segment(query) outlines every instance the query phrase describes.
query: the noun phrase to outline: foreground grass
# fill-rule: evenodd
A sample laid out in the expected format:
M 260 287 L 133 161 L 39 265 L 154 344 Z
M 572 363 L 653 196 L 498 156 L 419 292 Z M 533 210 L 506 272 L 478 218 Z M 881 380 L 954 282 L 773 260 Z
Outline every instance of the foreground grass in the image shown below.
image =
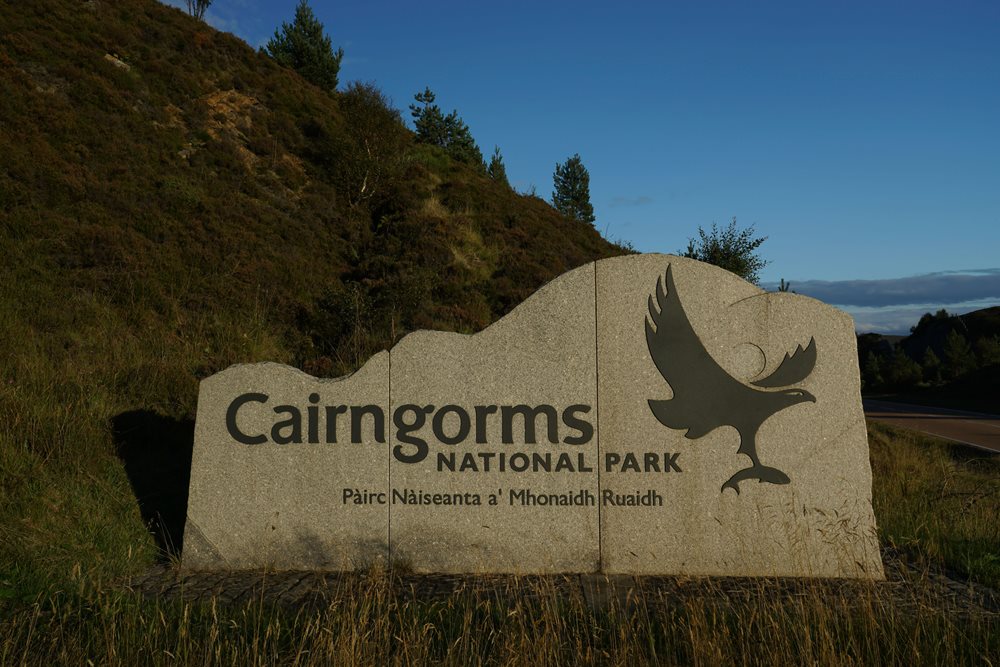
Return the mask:
M 944 567 L 991 587 L 1000 589 L 1000 455 L 946 443 L 920 434 L 876 423 L 868 423 L 873 478 L 873 502 L 882 545 L 893 546 L 926 565 Z
M 49 586 L 29 600 L 13 596 L 0 604 L 0 664 L 105 664 L 109 665 L 224 664 L 256 665 L 395 664 L 706 664 L 997 664 L 1000 653 L 1000 620 L 997 616 L 961 618 L 941 612 L 931 604 L 903 604 L 878 586 L 861 587 L 859 594 L 832 598 L 817 587 L 797 596 L 768 595 L 768 580 L 757 581 L 758 594 L 746 601 L 722 607 L 710 597 L 694 597 L 671 607 L 638 606 L 593 611 L 578 594 L 559 592 L 550 583 L 517 582 L 511 595 L 497 597 L 463 590 L 440 602 L 418 599 L 394 587 L 390 574 L 376 572 L 335 592 L 323 606 L 297 610 L 278 609 L 259 600 L 231 606 L 147 600 L 88 578 L 87 571 L 109 571 L 107 567 L 77 567 L 67 581 L 53 576 Z M 1000 542 L 996 518 L 1000 511 L 1000 461 L 874 423 L 869 426 L 874 477 L 874 502 L 882 540 L 930 567 L 944 566 L 985 584 L 997 585 Z M 929 600 L 930 581 L 914 581 L 912 596 Z M 104 546 L 120 548 L 127 530 Z
M 284 611 L 257 601 L 234 607 L 148 602 L 116 591 L 85 595 L 56 595 L 21 608 L 0 621 L 0 664 L 140 665 L 181 664 L 297 665 L 356 664 L 363 665 L 596 664 L 782 664 L 987 664 L 1000 653 L 1000 621 L 981 618 L 956 620 L 927 607 L 900 609 L 873 585 L 857 599 L 834 601 L 817 593 L 783 599 L 761 595 L 732 609 L 695 598 L 673 609 L 621 608 L 593 612 L 578 595 L 561 594 L 545 583 L 524 584 L 534 598 L 514 595 L 501 599 L 464 591 L 441 602 L 422 601 L 393 591 L 389 575 L 374 574 L 357 587 L 346 587 L 320 609 Z

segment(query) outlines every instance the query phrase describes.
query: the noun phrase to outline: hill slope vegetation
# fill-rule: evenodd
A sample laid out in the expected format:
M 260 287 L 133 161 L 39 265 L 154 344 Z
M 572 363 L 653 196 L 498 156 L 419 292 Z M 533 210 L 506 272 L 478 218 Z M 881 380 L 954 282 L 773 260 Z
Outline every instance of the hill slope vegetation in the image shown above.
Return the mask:
M 587 261 L 623 253 L 588 225 L 569 220 L 538 198 L 522 196 L 435 148 L 419 144 L 378 90 L 359 83 L 330 95 L 229 36 L 153 0 L 44 0 L 0 5 L 0 282 L 0 580 L 17 591 L 119 574 L 148 564 L 155 550 L 149 535 L 139 513 L 129 484 L 141 479 L 127 455 L 147 433 L 175 457 L 195 412 L 198 380 L 235 362 L 271 360 L 294 364 L 314 374 L 339 376 L 414 328 L 477 331 L 512 308 L 546 281 Z M 167 460 L 151 460 L 143 469 L 161 474 Z

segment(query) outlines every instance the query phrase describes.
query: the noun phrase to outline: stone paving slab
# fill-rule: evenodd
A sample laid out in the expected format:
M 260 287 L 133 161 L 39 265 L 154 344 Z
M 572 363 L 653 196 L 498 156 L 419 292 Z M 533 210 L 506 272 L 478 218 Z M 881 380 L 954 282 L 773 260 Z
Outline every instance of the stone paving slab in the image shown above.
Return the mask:
M 343 595 L 361 594 L 376 585 L 389 585 L 397 599 L 421 601 L 444 601 L 460 595 L 512 604 L 553 595 L 568 602 L 580 599 L 594 610 L 639 608 L 666 611 L 707 600 L 722 607 L 736 608 L 769 600 L 792 604 L 821 595 L 832 609 L 846 609 L 875 604 L 892 607 L 905 613 L 934 610 L 957 618 L 986 617 L 1000 619 L 1000 592 L 943 571 L 923 570 L 887 549 L 883 556 L 887 579 L 878 582 L 846 579 L 645 576 L 589 574 L 544 575 L 386 574 L 287 571 L 267 572 L 256 571 L 192 572 L 161 565 L 125 582 L 125 587 L 153 599 L 206 603 L 212 600 L 237 605 L 256 599 L 288 608 L 318 607 Z

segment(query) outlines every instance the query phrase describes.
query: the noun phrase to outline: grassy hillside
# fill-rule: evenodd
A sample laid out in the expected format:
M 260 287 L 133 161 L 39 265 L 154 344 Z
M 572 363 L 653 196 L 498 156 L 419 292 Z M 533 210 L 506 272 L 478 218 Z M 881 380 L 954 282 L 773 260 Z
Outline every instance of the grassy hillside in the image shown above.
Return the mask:
M 1000 335 L 1000 306 L 994 306 L 951 317 L 924 316 L 913 329 L 910 335 L 903 340 L 910 356 L 919 357 L 929 346 L 940 356 L 944 354 L 945 338 L 952 329 L 960 330 L 973 344 L 983 338 Z
M 153 0 L 48 0 L 29 3 L 0 3 L 0 254 L 0 481 L 0 594 L 20 596 L 73 581 L 92 583 L 146 566 L 156 551 L 138 510 L 120 457 L 133 428 L 183 434 L 194 414 L 198 380 L 233 363 L 268 359 L 290 363 L 317 374 L 340 375 L 415 327 L 475 331 L 502 315 L 546 281 L 586 261 L 622 253 L 590 227 L 563 218 L 538 198 L 521 196 L 428 146 L 416 144 L 396 113 L 370 88 L 329 96 L 240 42 Z

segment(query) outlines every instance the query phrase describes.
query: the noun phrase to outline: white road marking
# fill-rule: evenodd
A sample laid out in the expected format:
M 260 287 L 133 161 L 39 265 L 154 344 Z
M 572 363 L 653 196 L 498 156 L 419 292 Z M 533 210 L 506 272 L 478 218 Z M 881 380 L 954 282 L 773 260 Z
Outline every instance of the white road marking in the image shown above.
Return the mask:
M 1000 449 L 959 439 L 923 429 L 909 423 L 898 423 L 896 415 L 906 415 L 905 419 L 911 419 L 916 422 L 932 419 L 941 419 L 950 424 L 976 428 L 983 425 L 1000 430 L 1000 416 L 974 412 L 924 406 L 897 404 L 874 400 L 864 401 L 867 408 L 866 417 L 876 421 L 883 420 L 895 426 L 933 437 L 994 453 L 999 453 Z M 979 419 L 961 419 L 960 417 L 979 417 Z M 927 412 L 917 412 L 922 409 Z M 952 417 L 947 415 L 957 415 Z

